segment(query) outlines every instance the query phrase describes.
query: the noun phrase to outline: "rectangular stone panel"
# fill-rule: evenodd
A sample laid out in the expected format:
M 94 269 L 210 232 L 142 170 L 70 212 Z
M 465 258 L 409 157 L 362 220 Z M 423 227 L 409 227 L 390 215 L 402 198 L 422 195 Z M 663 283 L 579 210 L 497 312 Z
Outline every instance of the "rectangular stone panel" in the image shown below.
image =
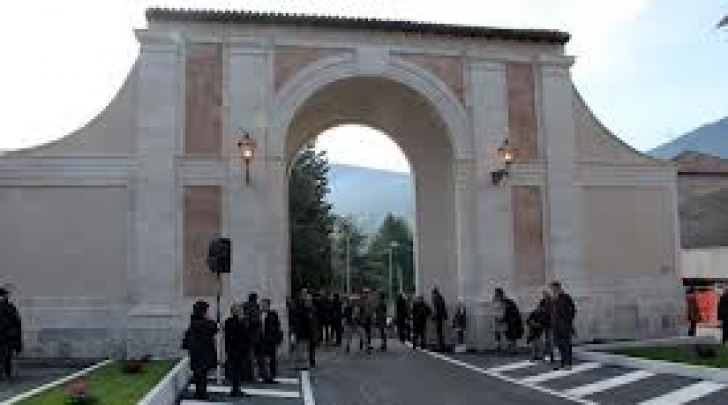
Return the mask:
M 674 204 L 669 187 L 641 187 L 624 185 L 626 186 L 588 186 L 584 188 L 584 208 L 585 230 L 583 239 L 585 255 L 584 260 L 584 268 L 593 278 L 606 279 L 622 279 L 630 277 L 646 279 L 676 272 L 675 249 L 677 236 L 674 221 Z
M 185 126 L 184 149 L 185 154 L 219 155 L 222 149 L 222 126 L 221 115 L 222 93 L 222 49 L 220 44 L 212 44 L 198 43 L 189 45 L 186 52 L 185 75 Z
M 545 255 L 543 231 L 543 207 L 541 190 L 539 186 L 513 186 L 512 191 L 514 259 L 514 281 L 516 286 L 537 286 L 545 284 Z
M 461 102 L 465 102 L 465 92 L 464 63 L 463 58 L 459 56 L 431 55 L 420 54 L 399 54 L 402 59 L 420 66 L 427 69 L 444 82 Z
M 187 186 L 184 190 L 183 237 L 184 262 L 183 275 L 183 292 L 186 297 L 213 296 L 217 291 L 217 278 L 207 269 L 206 258 L 209 242 L 215 234 L 221 234 L 222 214 L 222 192 L 220 186 Z
M 333 48 L 322 48 L 288 45 L 280 45 L 275 47 L 274 80 L 274 85 L 276 90 L 278 90 L 297 73 L 309 65 L 321 59 L 338 54 L 344 51 L 343 49 Z
M 528 63 L 508 63 L 506 71 L 507 81 L 508 109 L 508 121 L 510 145 L 516 149 L 515 161 L 528 161 L 538 157 L 537 123 L 535 101 L 535 87 L 533 69 L 532 65 Z

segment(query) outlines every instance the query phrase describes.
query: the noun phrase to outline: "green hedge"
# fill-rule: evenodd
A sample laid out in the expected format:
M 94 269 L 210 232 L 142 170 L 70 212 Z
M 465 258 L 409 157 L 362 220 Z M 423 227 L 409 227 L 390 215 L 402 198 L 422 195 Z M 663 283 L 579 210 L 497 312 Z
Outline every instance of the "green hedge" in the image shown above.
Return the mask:
M 119 361 L 112 362 L 93 371 L 81 378 L 86 382 L 87 391 L 89 395 L 96 399 L 93 405 L 133 405 L 143 398 L 152 388 L 156 386 L 171 369 L 177 364 L 177 360 L 158 360 L 145 364 L 142 372 L 138 374 L 123 374 L 122 365 Z M 67 403 L 68 393 L 67 388 L 70 382 L 40 393 L 19 403 L 18 405 L 63 405 Z
M 728 348 L 718 345 L 711 345 L 717 355 L 713 358 L 700 358 L 696 353 L 694 346 L 690 345 L 679 345 L 681 346 L 651 347 L 635 348 L 615 350 L 614 353 L 618 354 L 647 359 L 669 361 L 680 363 L 721 368 L 728 368 Z

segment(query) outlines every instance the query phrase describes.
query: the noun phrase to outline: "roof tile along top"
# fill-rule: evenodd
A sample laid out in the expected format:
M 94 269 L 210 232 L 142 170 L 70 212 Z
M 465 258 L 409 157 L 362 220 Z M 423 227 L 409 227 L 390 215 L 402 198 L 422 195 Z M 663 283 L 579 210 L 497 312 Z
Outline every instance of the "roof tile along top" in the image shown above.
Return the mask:
M 466 38 L 476 38 L 530 42 L 540 42 L 565 45 L 571 37 L 568 33 L 554 30 L 522 29 L 512 29 L 476 26 L 468 26 L 396 20 L 387 20 L 363 18 L 351 18 L 315 15 L 268 13 L 245 11 L 229 11 L 159 8 L 149 8 L 146 12 L 147 21 L 161 21 L 232 23 L 273 25 L 280 25 L 296 27 L 312 27 L 359 30 L 373 30 L 377 31 L 426 34 Z
M 672 159 L 672 160 L 678 164 L 678 172 L 681 174 L 695 174 L 718 175 L 728 175 L 728 160 L 720 157 L 703 153 L 688 150 L 681 153 Z

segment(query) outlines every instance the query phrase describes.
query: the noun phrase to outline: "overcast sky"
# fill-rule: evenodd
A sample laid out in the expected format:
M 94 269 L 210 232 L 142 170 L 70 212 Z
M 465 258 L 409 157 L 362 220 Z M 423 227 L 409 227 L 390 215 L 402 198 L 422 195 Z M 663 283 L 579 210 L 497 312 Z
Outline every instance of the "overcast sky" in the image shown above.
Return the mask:
M 576 85 L 602 122 L 625 141 L 641 150 L 649 149 L 703 124 L 728 115 L 728 29 L 716 30 L 716 24 L 728 11 L 728 0 L 449 0 L 445 1 L 423 0 L 250 0 L 246 1 L 184 0 L 24 0 L 4 3 L 0 19 L 3 58 L 0 68 L 0 149 L 11 149 L 36 145 L 55 139 L 83 125 L 104 108 L 119 88 L 139 51 L 131 29 L 145 26 L 144 9 L 151 6 L 225 8 L 389 18 L 494 26 L 551 28 L 569 31 L 573 37 L 566 50 L 577 59 L 572 71 Z M 367 135 L 350 127 L 344 136 L 328 135 L 324 143 L 330 151 L 332 161 L 406 170 L 401 160 L 380 157 L 397 152 L 386 142 L 361 142 Z

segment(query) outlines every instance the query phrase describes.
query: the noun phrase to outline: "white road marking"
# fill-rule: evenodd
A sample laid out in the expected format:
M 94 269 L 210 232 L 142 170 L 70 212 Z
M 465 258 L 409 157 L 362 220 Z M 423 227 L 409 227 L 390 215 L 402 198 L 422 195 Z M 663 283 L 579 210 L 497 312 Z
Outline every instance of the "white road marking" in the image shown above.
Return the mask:
M 564 399 L 568 400 L 572 402 L 584 405 L 597 405 L 597 403 L 586 399 L 571 397 L 561 392 L 537 385 L 526 383 L 517 379 L 506 376 L 497 372 L 493 372 L 492 369 L 484 369 L 462 361 L 458 360 L 436 353 L 422 350 L 422 352 L 436 358 L 467 369 L 504 381 L 517 385 Z
M 279 377 L 274 379 L 280 384 L 290 384 L 295 385 L 299 384 L 299 379 L 297 378 L 291 378 Z M 209 376 L 207 381 L 216 381 L 218 377 L 214 376 Z
M 648 377 L 656 375 L 655 374 L 644 370 L 638 370 L 626 374 L 617 376 L 610 378 L 585 385 L 576 387 L 565 391 L 566 394 L 576 397 L 582 397 L 591 395 L 635 382 Z
M 215 403 L 213 404 L 220 405 L 233 405 L 233 403 L 219 402 L 202 401 L 198 400 L 182 400 L 179 405 L 209 405 Z
M 599 363 L 588 362 L 574 366 L 569 369 L 563 369 L 555 370 L 548 372 L 524 378 L 523 377 L 523 382 L 533 384 L 540 383 L 551 380 L 561 378 L 572 375 L 582 372 L 587 371 L 601 367 L 601 364 Z
M 280 398 L 300 398 L 300 393 L 297 391 L 291 391 L 256 388 L 246 388 L 244 387 L 240 389 L 246 394 L 253 396 L 271 397 Z M 226 394 L 230 392 L 231 388 L 227 386 L 210 385 L 207 389 L 209 393 Z M 194 391 L 193 385 L 188 388 L 189 391 Z
M 310 380 L 310 375 L 308 370 L 302 370 L 301 373 L 301 385 L 304 405 L 315 405 L 315 400 L 314 400 L 312 388 Z
M 295 384 L 295 385 L 299 384 L 299 379 L 297 378 L 287 378 L 279 377 L 274 379 L 281 384 Z
M 640 403 L 640 405 L 677 405 L 684 404 L 725 388 L 727 385 L 709 381 L 701 381 L 663 395 Z
M 488 369 L 488 371 L 496 373 L 500 373 L 519 369 L 524 368 L 535 365 L 533 361 L 528 360 L 526 361 L 522 361 L 514 363 L 511 363 L 500 366 L 493 367 Z

